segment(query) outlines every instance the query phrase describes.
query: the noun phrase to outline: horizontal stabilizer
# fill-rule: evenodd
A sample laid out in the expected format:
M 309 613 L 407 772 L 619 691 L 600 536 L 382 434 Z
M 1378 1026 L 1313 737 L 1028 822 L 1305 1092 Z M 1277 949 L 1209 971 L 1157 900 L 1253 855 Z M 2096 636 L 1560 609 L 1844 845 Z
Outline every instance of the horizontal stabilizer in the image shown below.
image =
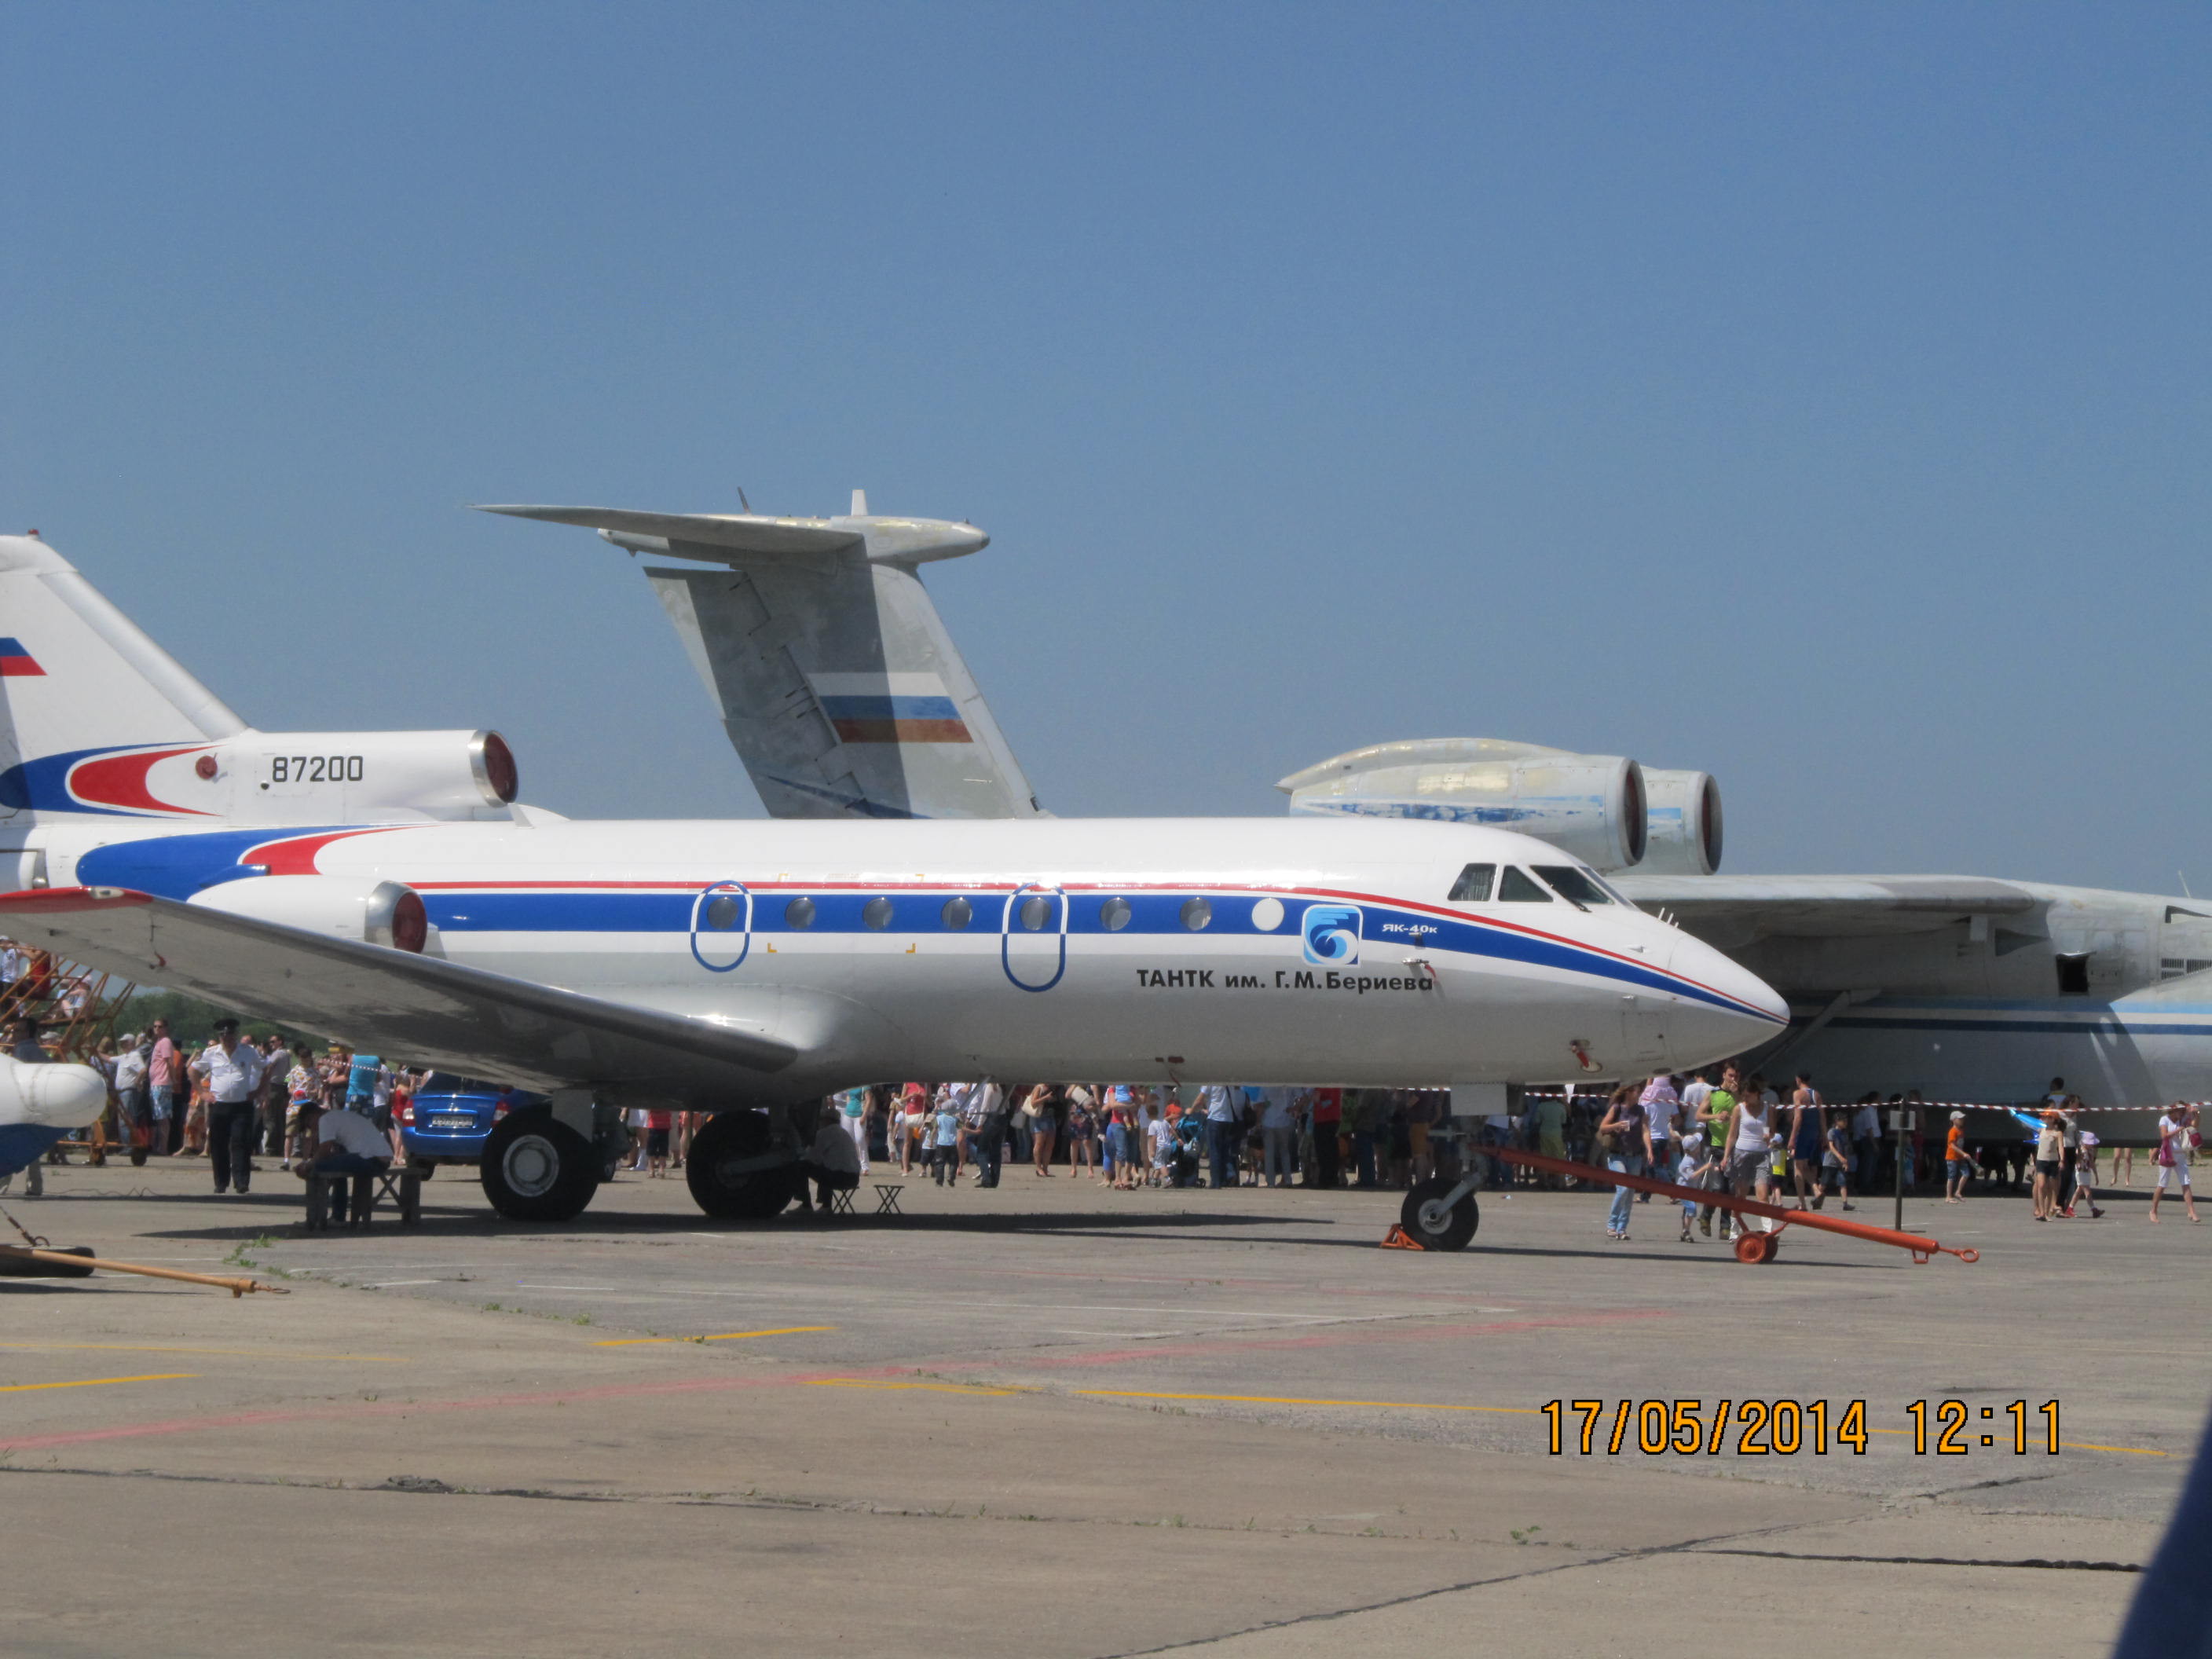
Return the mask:
M 139 982 L 161 984 L 369 1050 L 471 1075 L 492 1076 L 543 1091 L 585 1087 L 713 1105 L 736 1103 L 763 1091 L 767 1078 L 799 1057 L 792 1045 L 752 1032 L 600 999 L 404 951 L 315 933 L 253 918 L 117 889 L 58 888 L 0 894 L 0 932 Z
M 864 538 L 857 529 L 836 528 L 822 521 L 744 514 L 682 514 L 587 507 L 489 505 L 474 509 L 541 521 L 692 544 L 753 556 L 830 554 L 863 546 Z M 683 548 L 672 544 L 669 552 L 682 556 Z

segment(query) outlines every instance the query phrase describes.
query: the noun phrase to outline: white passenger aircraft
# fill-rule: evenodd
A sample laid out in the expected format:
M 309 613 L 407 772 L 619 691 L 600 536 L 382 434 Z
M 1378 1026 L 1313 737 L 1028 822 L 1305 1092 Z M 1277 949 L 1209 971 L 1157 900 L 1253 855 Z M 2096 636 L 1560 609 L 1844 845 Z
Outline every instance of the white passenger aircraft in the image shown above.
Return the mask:
M 1932 1098 L 2008 1101 L 2037 1099 L 2059 1074 L 2094 1107 L 2212 1097 L 2212 902 L 1952 875 L 1721 877 L 1722 811 L 1718 787 L 1704 771 L 1648 769 L 1632 760 L 1492 739 L 1433 738 L 1372 744 L 1308 767 L 1279 782 L 1295 816 L 1382 817 L 1509 830 L 1534 836 L 1610 875 L 1613 889 L 1711 943 L 1785 994 L 1796 1024 L 1758 1062 L 1810 1069 L 1832 1100 L 1915 1086 Z M 775 816 L 983 817 L 1028 815 L 1036 804 L 919 580 L 918 563 L 975 552 L 988 539 L 970 526 L 869 516 L 857 491 L 850 517 L 816 520 L 651 514 L 596 507 L 495 507 L 484 510 L 597 529 L 615 545 L 675 561 L 646 567 L 769 810 Z M 926 712 L 898 696 L 946 695 L 927 706 L 950 722 L 852 720 L 852 688 L 876 692 L 880 716 Z M 2140 1120 L 2118 1119 L 2100 1130 L 2140 1133 Z
M 17 891 L 0 896 L 0 928 L 81 963 L 214 999 L 373 1050 L 545 1091 L 550 1109 L 510 1114 L 492 1134 L 480 1166 L 487 1194 L 509 1216 L 560 1219 L 580 1211 L 598 1183 L 597 1137 L 623 1106 L 659 1103 L 714 1112 L 686 1166 L 694 1196 L 717 1216 L 770 1215 L 788 1201 L 798 1142 L 790 1109 L 842 1085 L 906 1077 L 1099 1077 L 1489 1085 L 1588 1070 L 1691 1065 L 1737 1051 L 1778 1030 L 1786 1010 L 1765 986 L 1710 948 L 1620 900 L 1590 869 L 1547 844 L 1500 830 L 1366 821 L 1009 819 L 972 823 L 574 822 L 516 803 L 516 768 L 494 732 L 270 733 L 249 728 L 38 538 L 0 537 L 0 680 L 8 716 L 0 770 L 0 857 L 15 860 Z M 1429 1204 L 1428 1231 L 1447 1243 L 1474 1231 L 1473 1198 Z

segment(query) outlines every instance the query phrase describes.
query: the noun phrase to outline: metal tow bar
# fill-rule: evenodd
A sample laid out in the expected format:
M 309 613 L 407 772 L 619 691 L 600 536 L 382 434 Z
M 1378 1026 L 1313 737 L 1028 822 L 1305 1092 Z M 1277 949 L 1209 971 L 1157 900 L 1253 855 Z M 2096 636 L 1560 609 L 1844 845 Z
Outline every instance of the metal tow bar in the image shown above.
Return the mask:
M 1928 1237 L 1765 1203 L 1715 1190 L 1687 1188 L 1648 1177 L 1609 1170 L 1534 1152 L 1509 1148 L 1484 1148 L 1477 1154 L 1548 1172 L 1574 1176 L 1596 1184 L 1631 1188 L 1765 1218 L 1776 1224 L 1766 1232 L 1740 1231 L 1734 1248 L 1738 1260 L 1747 1263 L 1770 1263 L 1778 1254 L 1780 1230 L 1787 1225 L 1801 1225 L 1906 1249 L 1917 1264 L 1926 1264 L 1936 1253 L 1949 1254 L 1969 1264 L 1978 1261 L 1978 1250 L 1945 1246 Z
M 234 1300 L 252 1292 L 289 1295 L 285 1288 L 250 1279 L 216 1276 L 101 1259 L 87 1254 L 0 1245 L 0 1271 L 22 1273 L 27 1264 L 35 1264 L 52 1270 L 46 1277 L 88 1277 L 95 1270 L 137 1275 L 230 1290 Z

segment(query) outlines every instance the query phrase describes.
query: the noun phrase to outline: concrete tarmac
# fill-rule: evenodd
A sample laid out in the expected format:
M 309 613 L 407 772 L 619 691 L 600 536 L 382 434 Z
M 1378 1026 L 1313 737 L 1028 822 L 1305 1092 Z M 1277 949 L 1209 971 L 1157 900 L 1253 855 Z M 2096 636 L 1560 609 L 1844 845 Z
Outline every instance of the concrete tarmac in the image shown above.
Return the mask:
M 1185 1650 L 1250 1658 L 1473 1646 L 1505 1655 L 1725 1656 L 1797 1641 L 1938 1646 L 1948 1659 L 2104 1651 L 2168 1514 L 2206 1412 L 2204 1229 L 2121 1193 L 2104 1219 L 2033 1224 L 2024 1200 L 1907 1201 L 1906 1226 L 1983 1252 L 1973 1266 L 1790 1229 L 1774 1265 L 1746 1267 L 1711 1238 L 1680 1244 L 1671 1206 L 1638 1206 L 1629 1243 L 1607 1240 L 1599 1197 L 1488 1194 L 1475 1247 L 1453 1257 L 1376 1249 L 1399 1196 L 1297 1189 L 1122 1193 L 1013 1169 L 996 1192 L 905 1181 L 899 1216 L 730 1227 L 701 1217 L 680 1182 L 623 1176 L 571 1225 L 507 1224 L 461 1170 L 429 1182 L 422 1227 L 306 1235 L 297 1182 L 266 1167 L 250 1198 L 214 1197 L 199 1160 L 50 1170 L 46 1199 L 0 1202 L 54 1242 L 158 1265 L 260 1275 L 291 1294 L 245 1298 L 137 1279 L 0 1283 L 0 1482 L 10 1519 L 10 1652 L 268 1655 L 405 1647 L 431 1654 L 690 1653 L 713 1643 L 793 1652 L 1103 1656 Z M 1861 1400 L 1863 1453 L 1837 1437 Z

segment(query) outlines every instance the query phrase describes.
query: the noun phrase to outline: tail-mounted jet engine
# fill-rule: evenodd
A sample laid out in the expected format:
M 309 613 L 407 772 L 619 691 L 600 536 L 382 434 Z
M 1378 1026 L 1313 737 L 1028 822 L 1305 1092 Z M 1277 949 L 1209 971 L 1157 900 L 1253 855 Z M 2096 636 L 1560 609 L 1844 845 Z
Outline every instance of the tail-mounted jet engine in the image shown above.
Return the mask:
M 1720 801 L 1717 785 L 1700 771 L 1647 771 L 1632 758 L 1585 755 L 1533 744 L 1480 738 L 1435 738 L 1380 744 L 1347 752 L 1288 776 L 1275 786 L 1291 796 L 1293 813 L 1355 813 L 1484 824 L 1517 831 L 1550 842 L 1598 869 L 1711 874 L 1717 869 L 1721 849 Z

